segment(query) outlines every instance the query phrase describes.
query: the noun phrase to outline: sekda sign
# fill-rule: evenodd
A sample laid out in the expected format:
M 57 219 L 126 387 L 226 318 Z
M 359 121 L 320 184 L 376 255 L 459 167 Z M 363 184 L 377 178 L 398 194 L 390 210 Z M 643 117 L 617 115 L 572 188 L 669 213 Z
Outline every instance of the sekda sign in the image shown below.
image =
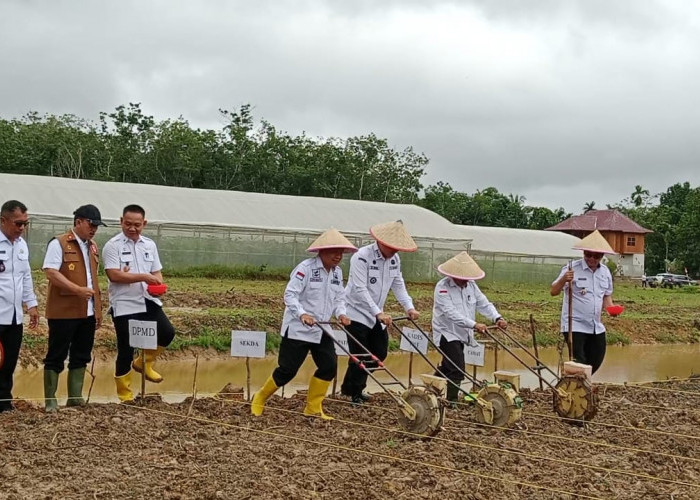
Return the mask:
M 262 331 L 239 331 L 233 330 L 231 333 L 231 356 L 236 357 L 243 357 L 264 358 L 266 345 L 266 332 Z

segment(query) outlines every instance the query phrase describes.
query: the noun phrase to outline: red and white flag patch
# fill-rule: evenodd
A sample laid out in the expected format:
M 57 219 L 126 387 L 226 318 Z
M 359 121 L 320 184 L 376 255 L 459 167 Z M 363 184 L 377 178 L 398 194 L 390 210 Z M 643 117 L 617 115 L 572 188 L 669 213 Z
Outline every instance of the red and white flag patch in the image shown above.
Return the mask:
M 296 278 L 300 280 L 303 280 L 305 276 L 305 274 L 303 272 L 299 271 L 296 274 Z
M 442 289 L 437 293 L 442 294 L 447 294 L 448 292 L 448 290 L 444 289 Z

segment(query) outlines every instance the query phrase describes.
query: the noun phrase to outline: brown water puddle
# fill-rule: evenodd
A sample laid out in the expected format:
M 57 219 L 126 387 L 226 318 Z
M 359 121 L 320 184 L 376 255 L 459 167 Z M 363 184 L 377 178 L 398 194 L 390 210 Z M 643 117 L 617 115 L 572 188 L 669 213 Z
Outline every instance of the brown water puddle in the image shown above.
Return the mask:
M 685 378 L 694 373 L 700 373 L 700 344 L 685 345 L 651 345 L 609 346 L 603 366 L 594 377 L 594 382 L 625 383 L 644 382 L 672 377 Z M 228 359 L 200 359 L 197 371 L 197 395 L 209 395 L 217 393 L 228 383 L 245 388 L 247 376 L 245 359 L 232 358 Z M 146 393 L 160 393 L 166 401 L 173 402 L 179 401 L 192 394 L 195 364 L 194 359 L 160 361 L 156 368 L 165 378 L 161 384 L 146 383 Z M 18 369 L 15 374 L 14 396 L 21 398 L 43 401 L 43 369 Z M 114 364 L 102 362 L 95 365 L 95 378 L 91 396 L 92 401 L 100 402 L 117 401 L 113 377 Z M 261 359 L 250 359 L 250 387 L 252 392 L 261 386 L 276 366 L 276 355 Z M 515 359 L 502 351 L 498 353 L 498 369 L 521 373 L 521 387 L 538 387 L 537 379 L 519 365 Z M 386 365 L 403 383 L 407 384 L 411 356 L 406 353 L 394 353 L 389 356 Z M 285 394 L 291 394 L 305 388 L 315 369 L 313 362 L 309 356 L 293 381 L 285 387 Z M 487 349 L 485 366 L 477 369 L 477 379 L 491 379 L 494 366 L 494 352 Z M 414 355 L 412 363 L 413 381 L 419 382 L 419 373 L 431 373 L 432 369 L 418 355 Z M 552 348 L 539 350 L 543 362 L 555 371 L 559 358 L 558 350 Z M 58 393 L 59 403 L 65 396 L 65 370 L 62 374 Z M 339 358 L 339 379 L 342 380 L 347 364 L 347 358 Z M 132 386 L 137 393 L 140 388 L 140 376 L 133 374 Z M 370 382 L 369 391 L 374 392 L 381 389 L 375 384 Z M 439 362 L 439 355 L 431 352 L 430 359 Z M 86 376 L 85 395 L 90 384 L 90 377 Z M 388 380 L 387 374 L 380 374 L 380 380 Z M 520 352 L 519 356 L 525 360 L 526 355 Z

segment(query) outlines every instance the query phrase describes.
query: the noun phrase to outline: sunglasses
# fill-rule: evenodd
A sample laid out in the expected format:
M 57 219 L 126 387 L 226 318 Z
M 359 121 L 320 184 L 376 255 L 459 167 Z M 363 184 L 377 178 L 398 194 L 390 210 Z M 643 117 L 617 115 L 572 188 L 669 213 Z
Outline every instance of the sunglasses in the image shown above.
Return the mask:
M 603 255 L 602 253 L 584 252 L 584 257 L 598 259 L 602 259 Z
M 30 221 L 28 220 L 26 221 L 13 221 L 13 224 L 18 228 L 20 228 L 28 226 L 30 223 Z

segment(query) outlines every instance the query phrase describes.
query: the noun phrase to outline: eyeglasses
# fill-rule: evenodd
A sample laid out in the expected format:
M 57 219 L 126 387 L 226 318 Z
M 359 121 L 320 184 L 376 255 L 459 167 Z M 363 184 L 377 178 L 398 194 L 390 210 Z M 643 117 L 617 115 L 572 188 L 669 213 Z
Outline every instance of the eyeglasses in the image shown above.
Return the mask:
M 602 259 L 603 255 L 602 253 L 584 252 L 584 257 L 588 258 L 601 259 Z
M 21 228 L 29 225 L 31 221 L 27 220 L 25 221 L 13 221 L 13 223 L 17 228 Z

